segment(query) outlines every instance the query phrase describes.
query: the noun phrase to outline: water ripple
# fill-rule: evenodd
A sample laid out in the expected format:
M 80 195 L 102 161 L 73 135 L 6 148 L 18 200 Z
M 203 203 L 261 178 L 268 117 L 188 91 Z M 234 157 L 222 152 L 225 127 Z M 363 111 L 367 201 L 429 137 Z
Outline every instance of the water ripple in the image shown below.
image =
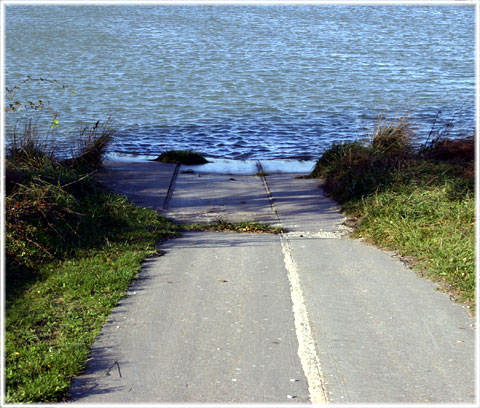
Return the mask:
M 113 152 L 128 154 L 139 152 L 155 155 L 170 148 L 194 148 L 214 157 L 271 158 L 314 157 L 332 142 L 357 139 L 369 133 L 379 112 L 411 113 L 420 138 L 427 138 L 439 110 L 444 124 L 453 122 L 456 134 L 471 132 L 474 126 L 475 86 L 475 11 L 473 7 L 435 6 L 348 6 L 342 5 L 294 6 L 226 6 L 108 5 L 17 5 L 5 7 L 5 82 L 11 87 L 30 75 L 46 77 L 68 84 L 77 95 L 45 87 L 38 91 L 31 87 L 19 90 L 17 97 L 23 100 L 49 100 L 61 119 L 60 132 L 111 116 L 120 131 L 112 147 Z M 22 115 L 6 116 L 7 128 L 11 129 Z

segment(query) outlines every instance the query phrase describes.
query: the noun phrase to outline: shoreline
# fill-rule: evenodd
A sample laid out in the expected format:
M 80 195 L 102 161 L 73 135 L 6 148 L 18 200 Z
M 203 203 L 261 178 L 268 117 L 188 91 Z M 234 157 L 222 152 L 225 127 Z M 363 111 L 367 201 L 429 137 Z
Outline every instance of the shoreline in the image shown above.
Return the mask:
M 66 401 L 70 379 L 84 368 L 89 348 L 112 309 L 123 296 L 146 258 L 163 254 L 157 247 L 159 240 L 177 237 L 183 229 L 145 206 L 152 207 L 146 195 L 157 201 L 160 193 L 167 197 L 172 175 L 162 178 L 156 162 L 143 158 L 115 163 L 125 172 L 118 179 L 122 195 L 114 194 L 94 181 L 91 170 L 59 165 L 37 151 L 24 149 L 11 156 L 7 174 L 10 192 L 7 196 L 7 249 L 12 268 L 6 280 L 13 291 L 7 300 L 6 327 L 6 365 L 10 371 L 5 383 L 10 392 L 7 402 Z M 324 172 L 309 180 L 287 180 L 287 175 L 271 173 L 291 171 L 286 165 L 306 164 L 295 160 L 268 161 L 215 159 L 206 165 L 182 166 L 179 176 L 184 182 L 176 187 L 185 193 L 176 195 L 179 216 L 188 207 L 198 212 L 207 207 L 208 216 L 225 215 L 226 202 L 246 215 L 263 208 L 270 211 L 264 189 L 256 175 L 260 161 L 270 188 L 278 187 L 274 205 L 287 213 L 293 200 L 303 200 L 304 204 L 291 211 L 302 217 L 303 224 L 311 228 L 317 214 L 324 214 L 331 221 L 333 212 L 322 207 L 310 211 L 303 190 L 292 183 L 310 183 L 309 192 L 319 193 L 318 185 L 325 176 L 331 176 L 330 184 L 342 189 L 328 192 L 339 203 L 343 213 L 355 221 L 355 238 L 361 238 L 381 249 L 398 252 L 407 260 L 418 258 L 414 269 L 431 281 L 449 282 L 445 288 L 460 304 L 470 302 L 470 317 L 475 319 L 474 264 L 474 203 L 472 174 L 458 164 L 436 161 L 405 162 L 402 168 L 381 178 L 382 162 L 371 164 L 372 158 L 382 159 L 371 146 L 343 145 L 344 155 L 326 153 L 323 158 Z M 361 192 L 344 190 L 365 179 L 370 180 L 372 174 L 376 176 L 374 188 Z M 429 153 L 453 154 L 452 146 L 443 143 Z M 223 185 L 218 194 L 208 187 L 195 194 L 200 179 L 205 187 Z M 135 206 L 125 197 L 139 192 L 140 206 Z M 224 171 L 239 171 L 242 165 L 245 177 L 232 177 Z M 289 235 L 294 240 L 307 238 L 301 230 L 298 235 Z M 190 173 L 211 172 L 212 166 L 219 173 L 208 175 Z M 138 166 L 142 168 L 136 181 L 134 172 Z M 298 173 L 310 173 L 311 168 L 301 168 Z M 309 203 L 316 207 L 320 201 L 314 198 Z M 161 163 L 172 170 L 178 165 Z M 94 311 L 79 316 L 79 310 Z M 38 168 L 38 154 L 44 160 Z M 106 157 L 105 164 L 111 163 L 112 157 Z M 165 207 L 162 202 L 157 204 L 160 210 Z M 77 354 L 72 359 L 72 346 Z
M 260 163 L 265 172 L 275 174 L 310 174 L 317 160 L 276 159 L 224 159 L 205 157 L 210 163 L 198 165 L 188 165 L 182 164 L 182 171 L 193 171 L 197 173 L 229 174 L 246 175 L 255 175 L 258 171 L 258 163 Z M 142 163 L 151 161 L 157 156 L 107 154 L 103 162 L 116 162 L 129 163 L 127 162 Z

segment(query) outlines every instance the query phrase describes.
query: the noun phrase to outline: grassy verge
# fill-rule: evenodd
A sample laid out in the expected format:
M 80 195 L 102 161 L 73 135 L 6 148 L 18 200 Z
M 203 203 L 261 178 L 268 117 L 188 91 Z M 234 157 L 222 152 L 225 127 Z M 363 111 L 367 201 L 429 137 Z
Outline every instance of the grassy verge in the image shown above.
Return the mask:
M 473 308 L 475 300 L 475 208 L 474 185 L 474 138 L 436 140 L 426 145 L 414 147 L 411 143 L 411 132 L 405 119 L 377 126 L 371 141 L 367 143 L 356 142 L 335 145 L 325 152 L 318 161 L 312 175 L 324 179 L 324 189 L 342 205 L 342 210 L 356 222 L 354 236 L 363 237 L 369 241 L 384 248 L 397 251 L 413 264 L 415 268 L 431 279 L 439 282 L 455 297 Z
M 125 197 L 111 193 L 93 179 L 93 172 L 100 166 L 103 153 L 112 135 L 111 129 L 101 129 L 97 126 L 84 134 L 82 146 L 75 156 L 67 160 L 58 160 L 35 140 L 35 135 L 30 130 L 11 146 L 6 161 L 6 288 L 5 345 L 5 394 L 7 403 L 52 402 L 66 401 L 71 379 L 85 368 L 90 348 L 111 312 L 140 270 L 142 261 L 158 254 L 155 245 L 161 240 L 181 235 L 180 227 L 151 210 L 132 205 Z M 219 221 L 210 225 L 181 226 L 186 231 L 222 231 L 279 233 L 283 230 L 265 224 L 248 222 L 236 223 Z
M 145 258 L 156 254 L 155 244 L 160 240 L 176 236 L 180 233 L 177 226 L 152 211 L 132 205 L 123 197 L 108 192 L 92 179 L 92 172 L 100 163 L 102 151 L 109 135 L 103 132 L 95 136 L 73 160 L 61 161 L 39 149 L 32 140 L 25 140 L 10 149 L 6 162 L 5 233 L 6 241 L 5 390 L 6 402 L 13 403 L 62 401 L 66 398 L 71 378 L 83 369 L 90 347 L 110 313 L 139 271 L 141 263 Z

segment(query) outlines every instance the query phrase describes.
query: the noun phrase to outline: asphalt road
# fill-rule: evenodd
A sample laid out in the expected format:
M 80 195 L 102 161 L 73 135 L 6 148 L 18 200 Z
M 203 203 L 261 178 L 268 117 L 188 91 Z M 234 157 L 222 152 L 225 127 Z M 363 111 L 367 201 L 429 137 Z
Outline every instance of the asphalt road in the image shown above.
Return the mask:
M 147 171 L 155 185 L 149 187 L 133 164 L 128 167 L 130 196 L 184 222 L 216 219 L 259 219 L 286 226 L 288 232 L 282 235 L 218 233 L 187 233 L 185 237 L 160 244 L 166 255 L 147 261 L 139 277 L 114 312 L 94 345 L 86 372 L 74 380 L 71 392 L 72 403 L 203 403 L 368 403 L 475 403 L 475 336 L 474 321 L 463 307 L 454 303 L 433 284 L 420 277 L 393 256 L 359 241 L 347 238 L 340 224 L 344 218 L 335 210 L 335 204 L 323 196 L 315 180 L 298 179 L 291 175 L 273 175 L 263 179 L 250 176 L 179 174 L 171 184 L 172 168 L 153 163 Z M 121 165 L 111 165 L 102 177 L 118 188 L 122 183 Z M 164 199 L 170 188 L 171 197 Z

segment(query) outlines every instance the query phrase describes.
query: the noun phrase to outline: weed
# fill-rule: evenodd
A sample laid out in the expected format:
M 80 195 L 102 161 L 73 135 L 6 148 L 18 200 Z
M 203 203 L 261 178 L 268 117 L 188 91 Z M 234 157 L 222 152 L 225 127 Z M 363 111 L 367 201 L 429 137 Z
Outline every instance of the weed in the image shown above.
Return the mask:
M 18 141 L 9 148 L 5 163 L 6 173 L 5 228 L 7 259 L 7 273 L 13 270 L 25 268 L 30 269 L 39 263 L 50 261 L 69 254 L 79 247 L 98 244 L 90 235 L 91 229 L 101 229 L 108 219 L 108 208 L 93 207 L 91 201 L 97 204 L 105 200 L 105 193 L 94 181 L 90 172 L 101 163 L 101 156 L 111 134 L 102 132 L 95 138 L 95 133 L 90 134 L 88 149 L 82 151 L 80 155 L 68 160 L 57 160 L 52 153 L 44 152 L 41 145 L 37 145 L 29 131 L 22 140 Z
M 45 85 L 49 87 L 54 87 L 58 89 L 66 90 L 75 95 L 75 91 L 72 90 L 66 85 L 57 80 L 39 77 L 35 78 L 29 75 L 25 79 L 15 85 L 11 88 L 6 87 L 5 99 L 11 101 L 5 108 L 5 112 L 19 112 L 20 110 L 33 111 L 47 111 L 51 116 L 52 121 L 50 128 L 54 128 L 59 125 L 58 114 L 52 107 L 49 102 L 44 102 L 42 99 L 32 100 L 32 96 L 26 97 L 24 94 L 25 99 L 21 102 L 22 96 L 19 100 L 17 93 L 23 89 L 21 88 L 27 88 L 31 85 L 36 85 L 37 91 Z
M 182 226 L 184 231 L 206 231 L 227 232 L 229 231 L 243 233 L 241 232 L 254 233 L 269 233 L 278 234 L 284 232 L 283 228 L 279 227 L 274 227 L 268 224 L 255 222 L 246 221 L 233 223 L 225 220 L 218 220 L 213 223 L 209 224 L 196 224 L 186 225 Z

